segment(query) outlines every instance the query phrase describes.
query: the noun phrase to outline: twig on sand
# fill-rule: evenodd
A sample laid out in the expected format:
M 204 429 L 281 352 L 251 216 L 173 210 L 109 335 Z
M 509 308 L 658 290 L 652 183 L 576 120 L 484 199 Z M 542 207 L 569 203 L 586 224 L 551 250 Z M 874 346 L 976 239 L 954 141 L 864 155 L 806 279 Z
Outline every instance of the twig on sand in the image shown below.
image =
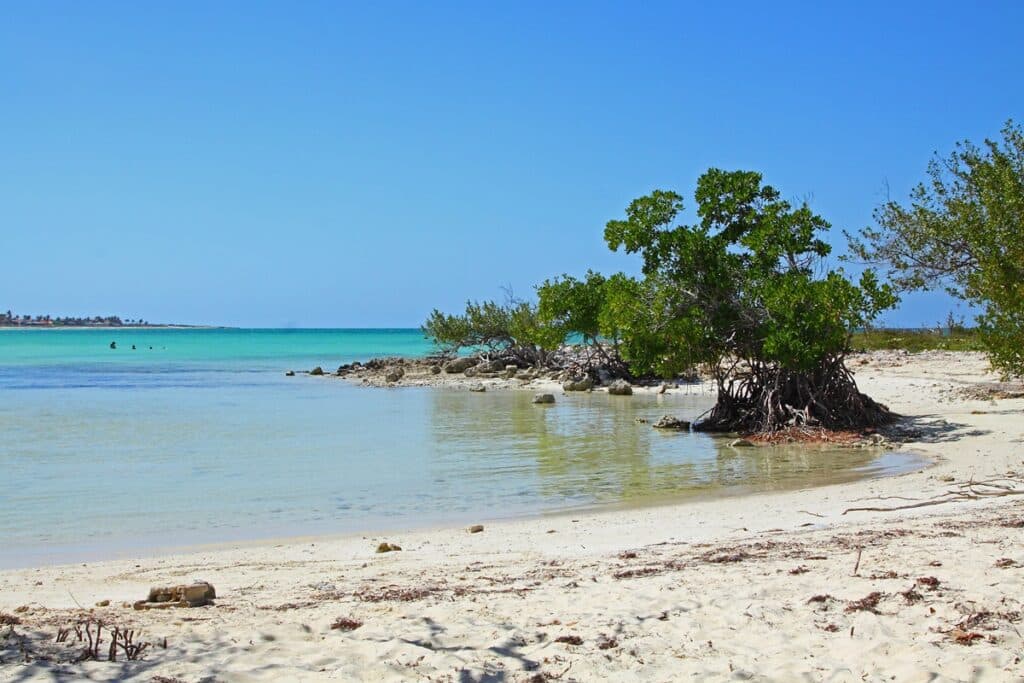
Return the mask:
M 853 572 L 853 576 L 857 576 L 863 550 L 863 547 L 859 547 L 858 550 L 857 557 L 855 565 Z
M 844 510 L 843 515 L 849 512 L 865 511 L 886 512 L 933 506 L 949 503 L 1017 495 L 1024 495 L 1024 481 L 1018 479 L 997 478 L 989 480 L 977 481 L 971 480 L 957 484 L 954 489 L 929 499 L 912 504 L 888 507 L 855 507 Z

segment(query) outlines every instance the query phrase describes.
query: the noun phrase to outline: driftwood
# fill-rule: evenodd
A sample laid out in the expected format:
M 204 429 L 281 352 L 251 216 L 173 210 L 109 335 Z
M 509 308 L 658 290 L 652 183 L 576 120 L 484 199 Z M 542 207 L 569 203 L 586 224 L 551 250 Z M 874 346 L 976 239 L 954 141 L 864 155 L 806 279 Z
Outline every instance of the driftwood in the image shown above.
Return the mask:
M 1007 496 L 1024 495 L 1024 481 L 1013 478 L 994 478 L 989 480 L 977 481 L 971 480 L 956 484 L 954 488 L 944 493 L 925 500 L 905 505 L 886 507 L 855 507 L 844 510 L 843 515 L 849 512 L 869 511 L 876 512 L 884 512 L 904 510 L 964 501 L 979 500 Z

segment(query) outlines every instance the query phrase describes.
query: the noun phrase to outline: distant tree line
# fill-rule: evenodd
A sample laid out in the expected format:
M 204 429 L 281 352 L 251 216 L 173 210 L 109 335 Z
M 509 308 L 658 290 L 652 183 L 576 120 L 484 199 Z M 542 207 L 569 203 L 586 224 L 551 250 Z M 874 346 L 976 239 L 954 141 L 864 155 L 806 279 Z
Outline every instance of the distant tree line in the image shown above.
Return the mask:
M 50 315 L 20 315 L 8 310 L 0 314 L 0 326 L 64 327 L 73 326 L 115 327 L 130 326 L 146 326 L 150 324 L 146 321 L 141 319 L 122 319 L 116 316 L 73 317 L 75 316 L 54 317 Z

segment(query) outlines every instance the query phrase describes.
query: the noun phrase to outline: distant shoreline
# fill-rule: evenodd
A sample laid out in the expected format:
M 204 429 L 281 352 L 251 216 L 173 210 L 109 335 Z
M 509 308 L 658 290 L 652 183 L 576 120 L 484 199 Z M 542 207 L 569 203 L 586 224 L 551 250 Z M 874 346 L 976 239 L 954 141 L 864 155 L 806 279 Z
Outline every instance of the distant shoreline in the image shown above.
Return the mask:
M 0 325 L 0 330 L 41 330 L 45 331 L 62 330 L 131 330 L 192 329 L 235 329 L 225 326 L 190 325 L 180 324 L 169 324 L 167 325 L 52 325 Z

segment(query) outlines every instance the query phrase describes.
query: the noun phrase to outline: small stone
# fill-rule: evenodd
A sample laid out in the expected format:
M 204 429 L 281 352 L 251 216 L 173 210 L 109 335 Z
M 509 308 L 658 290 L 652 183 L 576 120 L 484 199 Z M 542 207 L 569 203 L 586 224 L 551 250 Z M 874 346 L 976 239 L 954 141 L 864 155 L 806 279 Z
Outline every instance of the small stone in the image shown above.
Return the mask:
M 110 605 L 110 601 L 109 599 L 106 599 L 99 601 L 94 605 L 97 607 L 106 607 Z
M 532 403 L 537 404 L 555 404 L 555 398 L 553 394 L 547 393 L 539 393 L 534 396 Z
M 469 527 L 468 531 L 472 534 L 479 533 L 484 531 L 484 526 L 477 524 Z
M 381 542 L 378 546 L 376 550 L 377 553 L 385 553 L 399 551 L 403 549 L 398 545 L 386 542 Z

